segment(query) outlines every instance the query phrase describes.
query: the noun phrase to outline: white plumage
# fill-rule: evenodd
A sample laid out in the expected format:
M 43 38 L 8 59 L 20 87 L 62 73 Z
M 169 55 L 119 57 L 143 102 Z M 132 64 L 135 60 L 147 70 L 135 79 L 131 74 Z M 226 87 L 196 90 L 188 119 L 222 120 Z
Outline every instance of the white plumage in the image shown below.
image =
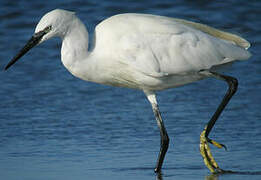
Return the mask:
M 157 76 L 181 74 L 198 71 L 202 69 L 208 69 L 215 65 L 226 63 L 235 60 L 243 60 L 249 58 L 249 53 L 243 48 L 238 46 L 233 42 L 220 39 L 212 36 L 199 30 L 192 26 L 189 26 L 177 20 L 160 16 L 137 14 L 121 14 L 109 18 L 102 22 L 97 26 L 95 31 L 96 35 L 96 47 L 98 50 L 103 49 L 102 53 L 107 52 L 114 58 L 123 61 L 148 75 Z
M 84 26 L 74 13 L 62 10 L 54 10 L 43 17 L 36 28 L 36 32 L 45 27 L 49 24 L 53 24 L 53 19 L 60 17 L 61 19 L 54 21 L 58 24 L 53 26 L 54 36 L 59 36 L 63 39 L 62 52 L 62 62 L 69 71 L 76 76 L 82 79 L 110 85 L 123 86 L 145 90 L 160 90 L 185 84 L 197 80 L 202 79 L 202 75 L 197 74 L 198 71 L 216 66 L 237 60 L 242 60 L 250 58 L 250 53 L 246 50 L 249 46 L 247 41 L 237 36 L 224 33 L 206 26 L 178 19 L 152 15 L 140 14 L 122 14 L 113 16 L 98 24 L 95 30 L 95 35 L 93 49 L 88 53 L 88 33 Z M 214 31 L 218 31 L 223 36 L 227 35 L 230 39 L 226 40 L 216 37 L 218 33 Z M 244 46 L 236 44 L 232 37 L 245 43 Z M 44 41 L 52 36 L 51 31 L 48 37 L 43 37 Z M 203 30 L 214 32 L 212 36 Z

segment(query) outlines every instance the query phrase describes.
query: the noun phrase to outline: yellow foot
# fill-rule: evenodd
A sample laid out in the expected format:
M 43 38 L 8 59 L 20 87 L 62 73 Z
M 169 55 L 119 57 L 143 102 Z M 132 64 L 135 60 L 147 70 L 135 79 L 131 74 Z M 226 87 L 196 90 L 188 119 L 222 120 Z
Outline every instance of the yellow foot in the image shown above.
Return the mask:
M 206 133 L 207 125 L 202 132 L 200 136 L 200 152 L 204 160 L 204 162 L 205 164 L 212 173 L 224 173 L 225 171 L 220 168 L 219 167 L 217 163 L 214 159 L 214 158 L 211 153 L 210 148 L 208 144 L 209 143 L 210 143 L 219 148 L 223 148 L 222 147 L 226 149 L 226 146 L 208 138 L 207 136 L 206 138 Z

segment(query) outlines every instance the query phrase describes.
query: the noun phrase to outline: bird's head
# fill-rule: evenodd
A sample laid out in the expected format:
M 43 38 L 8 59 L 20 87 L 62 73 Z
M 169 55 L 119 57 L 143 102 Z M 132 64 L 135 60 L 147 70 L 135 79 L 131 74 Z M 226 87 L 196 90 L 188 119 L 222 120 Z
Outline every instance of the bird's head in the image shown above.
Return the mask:
M 49 12 L 43 16 L 37 25 L 35 29 L 35 32 L 28 42 L 26 44 L 10 62 L 6 65 L 5 70 L 6 70 L 18 60 L 26 53 L 35 46 L 53 37 L 64 37 L 68 31 L 70 25 L 74 17 L 74 13 L 73 12 L 59 9 L 56 9 Z

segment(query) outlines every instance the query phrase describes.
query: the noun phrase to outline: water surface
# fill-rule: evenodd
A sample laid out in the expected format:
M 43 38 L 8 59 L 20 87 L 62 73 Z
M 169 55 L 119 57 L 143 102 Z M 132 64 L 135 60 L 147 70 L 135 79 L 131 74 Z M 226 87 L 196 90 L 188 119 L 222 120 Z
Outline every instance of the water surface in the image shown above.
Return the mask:
M 31 51 L 16 64 L 6 72 L 0 72 L 1 85 L 0 90 L 0 169 L 1 179 L 10 180 L 53 180 L 66 179 L 84 180 L 89 179 L 96 180 L 111 179 L 140 180 L 155 179 L 154 169 L 160 142 L 158 129 L 150 106 L 142 92 L 123 88 L 117 88 L 85 82 L 74 77 L 63 67 L 60 61 L 60 40 L 56 39 L 45 43 Z M 228 151 L 211 148 L 221 168 L 243 172 L 239 174 L 228 174 L 217 176 L 212 176 L 204 165 L 203 161 L 199 153 L 199 135 L 220 101 L 226 90 L 226 83 L 215 80 L 208 79 L 182 87 L 158 93 L 159 103 L 171 141 L 164 165 L 162 178 L 166 180 L 171 179 L 224 179 L 228 180 L 239 179 L 260 179 L 261 163 L 261 98 L 260 94 L 261 86 L 261 21 L 260 17 L 261 1 L 228 0 L 224 1 L 188 1 L 184 0 L 142 1 L 135 0 L 121 1 L 74 1 L 70 0 L 62 1 L 12 1 L 2 0 L 1 4 L 0 21 L 0 70 L 4 67 L 12 57 L 27 41 L 34 31 L 35 26 L 44 13 L 56 8 L 61 8 L 75 11 L 87 26 L 91 34 L 96 24 L 107 17 L 120 13 L 130 12 L 141 13 L 148 13 L 176 17 L 203 23 L 241 35 L 252 43 L 251 52 L 253 56 L 250 60 L 235 64 L 227 74 L 237 77 L 239 81 L 239 89 L 220 118 L 211 134 L 212 138 L 227 145 Z

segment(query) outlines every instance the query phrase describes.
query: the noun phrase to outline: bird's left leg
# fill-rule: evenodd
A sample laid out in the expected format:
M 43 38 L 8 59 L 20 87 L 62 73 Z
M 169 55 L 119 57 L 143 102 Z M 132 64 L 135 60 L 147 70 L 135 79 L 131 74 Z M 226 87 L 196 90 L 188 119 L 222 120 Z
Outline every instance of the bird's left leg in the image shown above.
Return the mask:
M 157 124 L 160 130 L 161 142 L 161 146 L 156 166 L 154 170 L 156 173 L 160 173 L 161 171 L 161 170 L 165 155 L 168 149 L 169 143 L 169 138 L 162 119 L 158 106 L 156 99 L 156 95 L 153 93 L 149 92 L 145 92 L 146 95 L 152 106 L 152 109 L 154 113 L 155 119 L 156 117 Z
M 204 162 L 209 169 L 212 173 L 222 173 L 227 172 L 220 168 L 214 159 L 210 151 L 210 149 L 208 143 L 212 144 L 217 147 L 220 148 L 224 147 L 226 149 L 225 145 L 219 143 L 215 141 L 208 138 L 208 136 L 215 123 L 223 110 L 228 103 L 231 98 L 235 93 L 237 89 L 238 83 L 237 79 L 233 77 L 224 75 L 214 72 L 206 71 L 202 71 L 201 74 L 216 78 L 217 79 L 221 80 L 226 81 L 229 87 L 222 101 L 218 107 L 216 111 L 210 120 L 205 127 L 200 136 L 200 152 L 204 160 Z

